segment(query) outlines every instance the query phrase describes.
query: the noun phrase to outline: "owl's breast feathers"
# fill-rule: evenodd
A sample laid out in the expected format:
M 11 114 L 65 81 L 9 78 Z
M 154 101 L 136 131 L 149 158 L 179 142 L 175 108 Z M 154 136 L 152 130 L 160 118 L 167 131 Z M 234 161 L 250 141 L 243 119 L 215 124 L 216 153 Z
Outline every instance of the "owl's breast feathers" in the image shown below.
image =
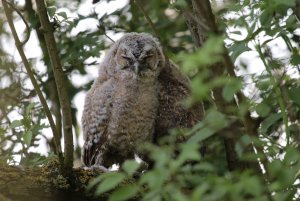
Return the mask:
M 121 78 L 112 77 L 101 81 L 98 79 L 88 93 L 85 102 L 84 114 L 82 119 L 85 142 L 83 154 L 83 162 L 88 166 L 98 163 L 97 159 L 103 150 L 111 150 L 120 158 L 126 158 L 130 155 L 132 155 L 137 146 L 144 142 L 152 140 L 154 129 L 154 125 L 158 107 L 158 84 L 155 80 L 150 84 L 134 78 L 125 76 Z
M 155 80 L 151 84 L 142 82 L 141 80 L 135 79 L 131 79 L 124 82 L 114 82 L 117 86 L 115 87 L 116 91 L 114 92 L 113 99 L 113 106 L 111 116 L 112 121 L 109 124 L 109 128 L 112 132 L 108 133 L 109 143 L 112 146 L 116 148 L 124 146 L 133 147 L 143 142 L 151 140 L 154 130 L 154 124 L 158 107 L 158 84 Z

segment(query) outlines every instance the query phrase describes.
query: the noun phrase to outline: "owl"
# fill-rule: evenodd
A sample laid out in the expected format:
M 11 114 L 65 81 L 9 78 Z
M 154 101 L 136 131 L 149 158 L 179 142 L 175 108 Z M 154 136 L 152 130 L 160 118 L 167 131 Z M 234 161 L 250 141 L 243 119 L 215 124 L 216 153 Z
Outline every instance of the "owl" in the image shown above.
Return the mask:
M 127 159 L 134 158 L 135 154 L 139 155 L 136 148 L 143 143 L 152 141 L 155 130 L 155 124 L 159 106 L 159 76 L 164 66 L 165 60 L 160 46 L 157 39 L 146 33 L 128 33 L 114 43 L 106 55 L 100 66 L 99 75 L 91 88 L 87 93 L 82 118 L 83 133 L 85 142 L 83 148 L 82 161 L 87 166 L 101 166 L 107 168 L 115 164 L 120 164 Z

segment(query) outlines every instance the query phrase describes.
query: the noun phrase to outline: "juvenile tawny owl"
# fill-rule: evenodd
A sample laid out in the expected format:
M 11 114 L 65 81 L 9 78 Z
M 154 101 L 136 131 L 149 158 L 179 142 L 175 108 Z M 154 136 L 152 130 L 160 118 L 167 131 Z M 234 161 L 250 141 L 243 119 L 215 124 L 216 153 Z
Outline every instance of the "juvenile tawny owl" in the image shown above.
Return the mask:
M 85 143 L 83 149 L 83 154 L 82 158 L 85 165 L 90 166 L 94 165 L 103 166 L 107 168 L 114 164 L 121 163 L 125 160 L 130 158 L 134 158 L 134 153 L 138 154 L 136 149 L 140 144 L 152 140 L 155 128 L 155 122 L 159 105 L 159 84 L 158 77 L 164 65 L 164 57 L 160 46 L 156 39 L 149 34 L 141 33 L 130 33 L 125 35 L 112 46 L 106 55 L 102 64 L 100 65 L 99 76 L 95 81 L 92 87 L 87 94 L 82 119 L 83 131 Z

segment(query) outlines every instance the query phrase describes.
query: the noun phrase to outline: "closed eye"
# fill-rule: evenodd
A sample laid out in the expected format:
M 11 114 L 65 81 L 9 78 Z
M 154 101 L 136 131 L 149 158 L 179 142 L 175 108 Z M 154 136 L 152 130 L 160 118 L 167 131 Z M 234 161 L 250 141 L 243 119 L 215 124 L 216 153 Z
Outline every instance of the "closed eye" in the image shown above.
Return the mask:
M 144 56 L 143 59 L 151 58 L 153 55 L 154 54 L 148 54 Z
M 127 60 L 133 60 L 131 58 L 125 55 L 121 55 L 121 57 Z

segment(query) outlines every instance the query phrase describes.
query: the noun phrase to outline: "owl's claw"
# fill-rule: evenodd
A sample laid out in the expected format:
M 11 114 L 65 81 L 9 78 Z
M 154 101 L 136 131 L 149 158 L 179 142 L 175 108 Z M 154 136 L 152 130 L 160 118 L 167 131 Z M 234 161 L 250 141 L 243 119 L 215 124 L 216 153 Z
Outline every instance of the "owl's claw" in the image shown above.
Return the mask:
M 102 172 L 109 172 L 109 170 L 105 167 L 101 165 L 93 165 L 89 167 L 83 167 L 84 170 L 90 170 Z

